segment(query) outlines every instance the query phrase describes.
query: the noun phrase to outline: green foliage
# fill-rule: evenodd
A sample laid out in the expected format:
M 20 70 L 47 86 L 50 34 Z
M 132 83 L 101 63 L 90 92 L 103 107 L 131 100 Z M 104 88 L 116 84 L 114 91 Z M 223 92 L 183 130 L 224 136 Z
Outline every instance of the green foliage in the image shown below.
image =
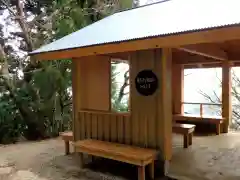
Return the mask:
M 37 2 L 26 0 L 24 3 L 23 13 L 27 17 L 34 16 L 33 20 L 28 20 L 28 28 L 30 33 L 26 35 L 23 29 L 17 30 L 8 37 L 3 36 L 3 27 L 0 21 L 0 44 L 3 48 L 7 57 L 0 57 L 2 63 L 7 62 L 9 73 L 14 73 L 15 75 L 4 78 L 0 78 L 0 143 L 8 143 L 17 141 L 19 136 L 23 136 L 31 140 L 46 138 L 56 136 L 63 130 L 71 129 L 72 119 L 71 114 L 72 114 L 71 75 L 71 59 L 42 62 L 34 64 L 32 58 L 31 63 L 18 54 L 24 53 L 45 43 L 61 38 L 66 35 L 76 31 L 116 11 L 127 8 L 132 6 L 132 0 L 115 1 L 109 0 L 105 1 L 85 0 L 64 0 L 42 1 Z M 112 95 L 113 109 L 117 111 L 127 111 L 127 105 L 118 102 L 118 93 L 115 76 L 113 78 L 113 84 Z M 21 18 L 10 18 L 8 23 L 16 25 Z M 15 1 L 10 1 L 9 5 L 11 9 L 17 10 Z M 20 70 L 24 72 L 24 76 L 20 79 L 15 73 Z M 7 5 L 0 2 L 0 9 L 8 11 Z M 10 42 L 14 39 L 19 42 L 12 47 Z M 113 67 L 113 74 L 117 75 Z M 113 6 L 115 2 L 121 2 Z M 29 39 L 33 41 L 31 46 Z M 24 16 L 22 19 L 26 19 Z
M 117 71 L 117 65 L 119 64 L 115 63 L 112 63 L 111 66 L 111 96 L 112 110 L 118 112 L 127 112 L 128 110 L 128 104 L 121 101 L 119 101 L 119 85 L 117 81 L 117 76 L 121 75 L 119 74 L 121 73 Z
M 4 144 L 14 142 L 16 142 L 18 138 L 21 134 L 24 125 L 19 113 L 13 101 L 9 101 L 9 95 L 5 94 L 4 95 L 0 97 L 0 102 L 1 100 L 0 107 L 0 142 Z

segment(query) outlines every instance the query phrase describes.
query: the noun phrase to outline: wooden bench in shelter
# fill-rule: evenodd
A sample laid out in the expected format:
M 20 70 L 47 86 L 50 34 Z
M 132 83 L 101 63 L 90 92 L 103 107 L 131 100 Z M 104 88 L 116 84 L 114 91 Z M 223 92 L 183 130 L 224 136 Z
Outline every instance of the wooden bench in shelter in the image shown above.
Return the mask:
M 175 114 L 174 116 L 173 114 L 173 119 L 175 122 L 179 122 L 180 121 L 193 123 L 194 122 L 198 122 L 205 123 L 214 124 L 216 128 L 216 133 L 218 136 L 221 132 L 221 125 L 223 124 L 224 120 L 224 118 L 219 116 L 202 116 L 204 117 L 199 116 L 187 115 Z
M 187 124 L 173 123 L 172 129 L 173 133 L 182 134 L 183 136 L 183 143 L 184 148 L 188 148 L 190 144 L 191 145 L 192 145 L 192 141 L 193 133 L 195 129 L 195 126 L 197 125 Z
M 110 159 L 127 163 L 132 164 L 138 166 L 138 179 L 141 180 L 145 180 L 145 166 L 149 165 L 150 175 L 153 180 L 154 178 L 154 160 L 155 162 L 157 156 L 157 152 L 156 150 L 141 148 L 133 146 L 122 144 L 115 143 L 96 140 L 90 139 L 88 139 L 84 140 L 78 141 L 72 144 L 75 146 L 76 152 L 80 152 L 80 156 L 81 166 L 83 166 L 83 153 L 91 155 Z
M 71 131 L 67 131 L 65 132 L 60 132 L 59 134 L 64 141 L 65 145 L 65 154 L 68 155 L 70 151 L 70 140 L 72 143 L 73 139 L 73 132 Z

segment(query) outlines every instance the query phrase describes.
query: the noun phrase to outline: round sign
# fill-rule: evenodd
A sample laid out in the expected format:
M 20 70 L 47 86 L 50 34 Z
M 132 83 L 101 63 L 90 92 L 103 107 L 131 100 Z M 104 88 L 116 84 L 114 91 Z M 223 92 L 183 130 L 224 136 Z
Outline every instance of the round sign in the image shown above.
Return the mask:
M 158 81 L 157 76 L 151 71 L 153 70 L 141 70 L 137 75 L 135 79 L 135 85 L 137 90 L 141 95 L 148 96 L 154 94 L 158 87 Z

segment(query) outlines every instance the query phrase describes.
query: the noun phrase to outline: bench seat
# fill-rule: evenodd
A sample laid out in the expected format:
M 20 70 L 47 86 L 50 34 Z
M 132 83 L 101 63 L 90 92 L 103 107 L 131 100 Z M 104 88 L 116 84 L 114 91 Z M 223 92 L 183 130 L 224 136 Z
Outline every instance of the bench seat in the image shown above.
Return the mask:
M 81 165 L 83 165 L 83 160 L 82 153 L 85 153 L 91 155 L 105 158 L 123 162 L 131 164 L 138 166 L 138 179 L 140 180 L 144 180 L 145 178 L 145 166 L 150 165 L 150 172 L 151 178 L 155 179 L 154 178 L 154 162 L 156 159 L 157 155 L 157 151 L 152 149 L 147 149 L 123 144 L 108 142 L 98 140 L 90 139 L 85 139 L 87 140 L 83 140 L 72 143 L 75 147 L 76 152 L 79 152 L 80 154 L 81 161 Z
M 219 135 L 221 131 L 221 125 L 223 124 L 224 120 L 224 118 L 219 116 L 203 116 L 203 117 L 195 115 L 186 115 L 178 114 L 174 114 L 173 117 L 174 122 L 182 121 L 187 122 L 194 122 L 205 123 L 214 124 L 216 128 L 216 134 Z
M 196 125 L 191 124 L 187 124 L 173 123 L 172 128 L 173 133 L 180 134 L 184 135 L 183 136 L 183 143 L 184 148 L 188 148 L 191 144 L 192 146 L 192 141 L 193 133 L 195 129 Z

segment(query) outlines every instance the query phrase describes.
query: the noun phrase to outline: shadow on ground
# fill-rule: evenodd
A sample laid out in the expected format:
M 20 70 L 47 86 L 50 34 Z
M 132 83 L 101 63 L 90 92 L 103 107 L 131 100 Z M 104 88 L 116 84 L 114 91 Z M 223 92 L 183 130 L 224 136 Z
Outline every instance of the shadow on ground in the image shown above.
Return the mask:
M 59 169 L 72 177 L 79 178 L 84 178 L 98 180 L 137 180 L 138 178 L 137 166 L 132 165 L 112 160 L 102 158 L 98 158 L 94 157 L 92 161 L 92 157 L 85 156 L 84 161 L 85 161 L 84 168 L 80 169 L 78 162 L 77 156 L 73 154 L 66 156 L 58 156 L 54 158 L 54 162 L 51 162 Z M 155 179 L 160 180 L 178 180 L 168 177 L 163 177 L 161 173 L 160 167 L 158 167 L 156 162 L 155 169 Z M 146 180 L 150 180 L 151 178 L 149 176 L 148 171 L 148 167 L 146 167 Z
M 96 172 L 100 172 L 104 177 L 104 175 L 108 175 L 108 177 L 112 177 L 113 178 L 109 178 L 113 180 L 117 179 L 117 177 L 128 180 L 136 180 L 138 179 L 138 175 L 137 166 L 112 160 L 109 159 L 99 158 L 94 157 L 93 160 L 84 165 L 84 168 L 86 168 L 90 170 Z M 178 180 L 168 177 L 164 177 L 161 172 L 161 167 L 156 165 L 159 163 L 156 163 L 155 166 L 155 179 L 164 180 Z M 146 180 L 150 180 L 151 179 L 148 172 L 148 165 L 145 170 L 146 172 Z M 103 179 L 110 179 L 108 178 L 100 178 Z

